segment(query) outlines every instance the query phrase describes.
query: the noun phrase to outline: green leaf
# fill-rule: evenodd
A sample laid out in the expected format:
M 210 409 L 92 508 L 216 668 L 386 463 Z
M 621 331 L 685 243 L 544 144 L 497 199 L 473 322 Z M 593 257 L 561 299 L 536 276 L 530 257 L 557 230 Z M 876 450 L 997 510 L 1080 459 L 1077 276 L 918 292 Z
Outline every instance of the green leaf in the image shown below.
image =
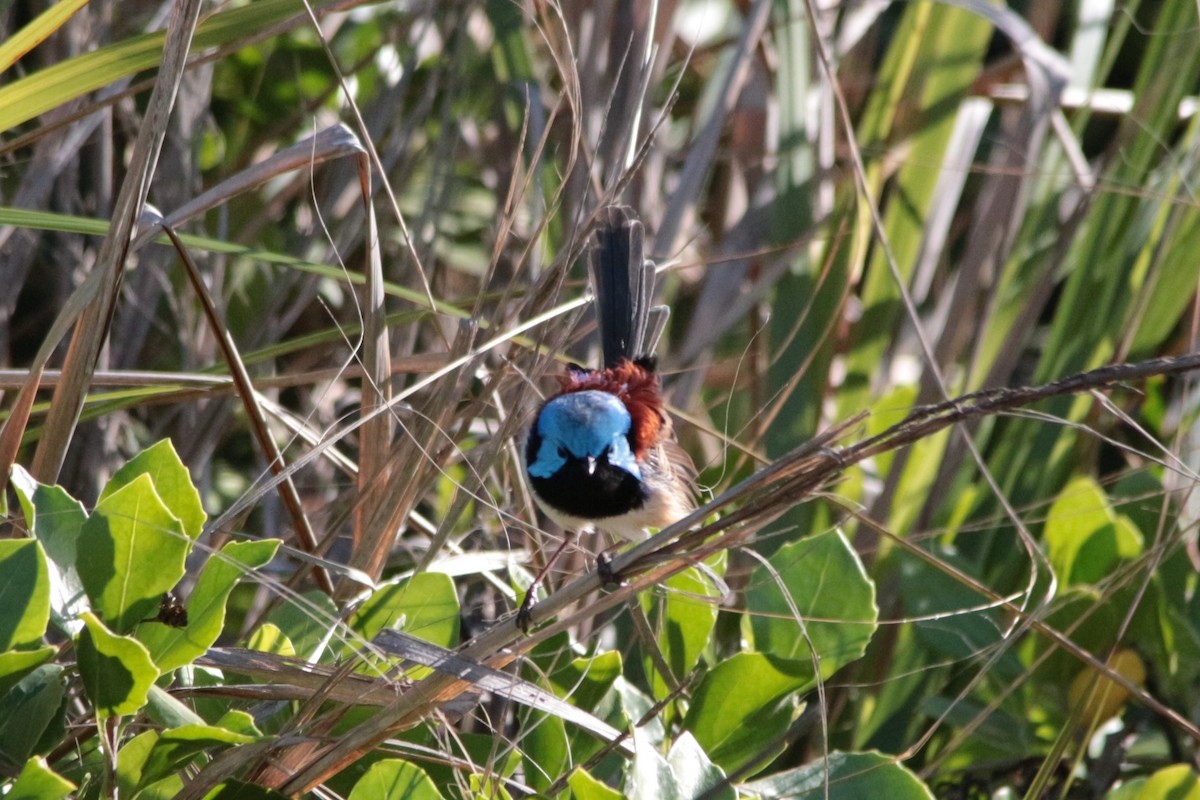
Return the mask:
M 696 666 L 713 630 L 718 616 L 720 596 L 719 589 L 697 569 L 690 568 L 669 578 L 664 585 L 665 596 L 655 596 L 648 592 L 641 595 L 643 606 L 657 633 L 658 645 L 676 680 L 681 680 Z M 671 690 L 650 659 L 646 658 L 644 664 L 646 674 L 652 676 L 651 684 L 655 698 L 663 699 Z
M 427 641 L 446 647 L 455 647 L 458 642 L 460 609 L 457 594 L 452 579 L 443 573 L 427 572 L 383 584 L 363 604 L 350 619 L 350 627 L 368 640 L 385 627 L 397 628 Z
M 798 707 L 791 697 L 798 691 L 812 685 L 814 681 L 812 665 L 807 660 L 791 661 L 765 654 L 748 652 L 737 654 L 719 664 L 704 677 L 697 688 L 684 721 L 684 728 L 693 733 L 697 741 L 715 764 L 730 773 L 762 756 L 767 745 L 774 744 L 789 726 Z M 760 766 L 766 767 L 770 759 L 762 759 Z
M 285 796 L 275 791 L 252 784 L 239 781 L 231 780 L 216 787 L 205 796 L 203 800 L 286 800 Z
M 251 571 L 268 563 L 274 555 L 279 545 L 279 540 L 228 542 L 219 552 L 209 557 L 187 602 L 188 622 L 185 627 L 174 627 L 154 622 L 138 625 L 136 636 L 149 650 L 159 670 L 163 673 L 191 663 L 210 648 L 221 633 L 224 624 L 228 597 L 238 580 Z
M 157 612 L 163 593 L 174 587 L 184 573 L 186 557 L 190 544 L 179 521 L 161 501 L 149 476 L 143 473 L 98 503 L 93 513 L 83 525 L 79 551 L 88 555 L 77 562 L 80 577 L 96 612 L 117 632 L 126 631 Z
M 549 675 L 549 683 L 558 696 L 569 700 L 573 705 L 586 710 L 594 710 L 621 674 L 622 668 L 622 659 L 619 651 L 613 650 L 599 653 L 591 657 L 574 659 Z
M 90 611 L 83 615 L 85 626 L 77 638 L 78 665 L 85 689 L 99 718 L 133 714 L 146 705 L 148 694 L 159 674 L 145 647 L 135 639 L 114 634 Z
M 5 800 L 61 800 L 68 797 L 76 786 L 51 770 L 45 760 L 39 756 L 26 762 L 19 776 L 9 792 L 4 795 Z
M 1135 558 L 1142 551 L 1142 535 L 1128 518 L 1114 513 L 1102 488 L 1091 477 L 1078 477 L 1067 484 L 1056 498 L 1049 511 L 1044 533 L 1050 561 L 1063 584 L 1093 584 L 1110 574 L 1120 561 Z
M 1158 770 L 1143 784 L 1138 792 L 1132 796 L 1129 800 L 1200 800 L 1200 774 L 1185 764 L 1178 764 Z
M 116 773 L 119 797 L 133 797 L 142 778 L 146 761 L 159 738 L 158 731 L 147 730 L 122 745 L 117 755 L 117 766 Z
M 204 720 L 186 704 L 176 698 L 160 686 L 156 685 L 149 691 L 146 709 L 146 715 L 157 724 L 165 728 L 176 728 L 196 724 L 204 724 Z
M 622 800 L 623 795 L 595 778 L 581 767 L 575 769 L 571 774 L 567 782 L 574 800 Z
M 762 565 L 754 571 L 746 591 L 747 609 L 756 650 L 790 659 L 811 660 L 810 642 L 820 660 L 822 675 L 826 677 L 847 664 L 861 657 L 877 626 L 878 610 L 875 601 L 875 589 L 856 553 L 839 530 L 831 530 L 782 547 L 769 559 L 770 569 Z
M 632 800 L 674 800 L 682 797 L 676 778 L 669 764 L 658 751 L 654 743 L 640 727 L 634 727 L 633 736 L 635 756 L 626 779 L 625 795 Z
M 876 752 L 852 753 L 830 753 L 827 762 L 820 760 L 796 769 L 778 773 L 766 778 L 743 785 L 741 789 L 752 796 L 769 800 L 773 798 L 793 800 L 858 800 L 862 798 L 886 798 L 890 800 L 933 800 L 933 794 L 913 773 L 890 758 Z
M 349 796 L 349 800 L 441 800 L 442 796 L 432 781 L 422 769 L 408 762 L 397 759 L 387 759 L 373 764 L 358 782 Z
M 292 645 L 297 656 L 307 659 L 317 659 L 330 638 L 329 630 L 340 625 L 339 611 L 333 601 L 325 593 L 313 590 L 287 600 L 268 615 L 267 621 L 276 627 Z
M 247 644 L 247 648 L 263 652 L 292 656 L 296 656 L 296 650 L 290 641 L 277 626 L 266 621 L 252 634 Z
M 185 726 L 163 732 L 151 750 L 143 768 L 140 783 L 147 785 L 158 781 L 176 771 L 180 770 L 202 753 L 213 748 L 246 744 L 256 741 L 256 737 L 238 733 L 219 727 L 201 724 Z
M 520 751 L 524 760 L 524 769 L 529 785 L 538 793 L 545 792 L 557 776 L 569 771 L 576 757 L 585 758 L 587 751 L 575 752 L 572 747 L 572 739 L 563 720 L 558 717 L 532 709 L 524 709 L 522 715 L 518 717 L 518 725 L 522 733 L 522 745 Z
M 672 745 L 667 757 L 667 761 L 675 777 L 681 798 L 693 798 L 703 795 L 714 800 L 736 800 L 737 794 L 727 782 L 725 773 L 712 762 L 696 740 L 690 733 L 684 732 Z
M 523 733 L 521 753 L 525 760 L 525 770 L 529 784 L 537 791 L 544 791 L 560 775 L 570 770 L 572 764 L 585 760 L 604 745 L 593 735 L 565 724 L 560 717 L 532 708 L 522 709 L 519 725 Z M 554 656 L 543 663 L 529 662 L 523 670 L 523 677 L 538 685 L 548 685 L 556 695 L 585 710 L 593 711 L 621 675 L 623 661 L 618 651 L 602 652 L 591 658 L 577 658 L 562 664 L 562 643 L 558 643 Z
M 136 800 L 175 800 L 182 792 L 184 785 L 181 774 L 175 774 L 164 779 L 143 787 L 137 793 Z
M 0 699 L 0 760 L 15 764 L 24 763 L 34 752 L 43 734 L 54 721 L 61 716 L 66 689 L 63 677 L 64 669 L 54 663 L 37 668 L 21 680 Z
M 50 660 L 58 652 L 55 647 L 47 645 L 31 650 L 17 650 L 0 653 L 0 697 L 32 670 Z
M 77 618 L 87 607 L 86 596 L 76 569 L 76 551 L 82 527 L 88 516 L 83 506 L 59 486 L 46 486 L 37 482 L 20 465 L 13 465 L 11 483 L 16 492 L 25 517 L 28 530 L 40 541 L 49 560 L 47 565 L 50 582 L 51 618 L 59 629 L 72 635 L 78 632 L 81 625 Z
M 119 469 L 106 484 L 99 496 L 99 503 L 131 483 L 140 475 L 149 475 L 159 498 L 167 508 L 182 524 L 184 533 L 193 540 L 199 537 L 207 516 L 203 509 L 200 498 L 189 473 L 176 452 L 170 440 L 164 439 L 144 450 Z
M 262 732 L 258 729 L 252 716 L 247 712 L 237 709 L 231 709 L 223 715 L 217 722 L 217 726 L 231 732 L 257 739 L 262 737 Z
M 39 642 L 46 631 L 50 610 L 50 582 L 45 554 L 39 542 L 31 539 L 0 540 L 0 651 L 29 646 Z

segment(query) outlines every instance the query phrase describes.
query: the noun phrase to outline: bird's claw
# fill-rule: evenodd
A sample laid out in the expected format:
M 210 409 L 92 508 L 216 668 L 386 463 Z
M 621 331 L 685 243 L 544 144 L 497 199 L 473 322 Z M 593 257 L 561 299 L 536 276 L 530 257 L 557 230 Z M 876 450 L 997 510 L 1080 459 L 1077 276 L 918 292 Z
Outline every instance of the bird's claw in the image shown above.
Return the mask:
M 603 586 L 608 587 L 614 586 L 618 587 L 624 584 L 624 582 L 620 575 L 613 570 L 612 563 L 612 559 L 607 553 L 601 552 L 596 556 L 596 566 L 598 575 L 601 580 Z
M 525 635 L 529 634 L 530 629 L 532 622 L 532 611 L 537 602 L 536 597 L 536 586 L 531 586 L 525 595 L 517 612 L 515 622 Z

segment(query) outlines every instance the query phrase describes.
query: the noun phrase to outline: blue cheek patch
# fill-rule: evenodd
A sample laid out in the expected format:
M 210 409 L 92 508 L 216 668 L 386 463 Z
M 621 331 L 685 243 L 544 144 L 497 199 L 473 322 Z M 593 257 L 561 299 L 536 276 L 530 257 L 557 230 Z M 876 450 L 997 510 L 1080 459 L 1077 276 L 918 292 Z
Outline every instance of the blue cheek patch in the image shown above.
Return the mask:
M 621 468 L 641 481 L 641 472 L 635 457 L 631 450 L 626 436 L 622 434 L 612 441 L 608 453 L 608 462 L 613 466 Z
M 566 463 L 566 459 L 561 456 L 558 451 L 559 446 L 547 439 L 543 439 L 537 455 L 536 459 L 527 466 L 528 473 L 534 477 L 541 478 L 550 478 Z

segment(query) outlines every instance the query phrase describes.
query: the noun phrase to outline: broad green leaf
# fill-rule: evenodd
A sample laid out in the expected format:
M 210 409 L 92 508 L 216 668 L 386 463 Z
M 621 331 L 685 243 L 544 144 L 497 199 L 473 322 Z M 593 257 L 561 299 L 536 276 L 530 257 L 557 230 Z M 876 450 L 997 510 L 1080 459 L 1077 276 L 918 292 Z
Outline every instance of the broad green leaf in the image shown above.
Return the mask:
M 94 609 L 115 632 L 126 631 L 157 612 L 163 593 L 173 588 L 183 575 L 190 542 L 184 534 L 181 523 L 160 500 L 148 475 L 143 474 L 99 502 L 83 526 L 79 546 L 78 572 Z
M 532 709 L 523 709 L 518 718 L 519 727 L 522 732 L 522 744 L 520 751 L 524 760 L 524 770 L 528 784 L 537 792 L 543 793 L 558 776 L 570 770 L 575 756 L 572 747 L 572 739 L 563 720 L 558 717 Z
M 703 678 L 696 690 L 684 721 L 684 728 L 692 733 L 713 762 L 729 773 L 755 759 L 760 759 L 768 745 L 776 743 L 789 726 L 798 708 L 794 694 L 814 684 L 812 665 L 806 660 L 792 661 L 760 653 L 748 652 L 737 654 L 719 664 Z M 762 759 L 758 765 L 761 769 L 769 764 L 769 759 Z
M 185 627 L 174 627 L 159 623 L 147 623 L 138 626 L 136 636 L 147 647 L 160 671 L 164 673 L 190 663 L 209 649 L 220 634 L 224 625 L 227 600 L 237 581 L 251 571 L 268 563 L 274 555 L 279 545 L 278 539 L 254 541 L 229 542 L 218 552 L 209 557 L 187 602 L 188 622 Z
M 339 611 L 329 596 L 322 592 L 313 590 L 287 600 L 268 615 L 267 621 L 276 627 L 292 645 L 297 656 L 307 659 L 317 659 L 327 648 L 331 630 L 340 624 Z
M 206 517 L 199 495 L 189 473 L 176 452 L 170 440 L 164 439 L 141 452 L 119 469 L 106 484 L 99 496 L 99 503 L 130 483 L 141 474 L 149 475 L 159 498 L 166 507 L 182 524 L 184 533 L 193 540 L 200 536 Z
M 585 760 L 603 746 L 595 736 L 565 724 L 561 718 L 529 708 L 521 711 L 521 728 L 526 734 L 520 751 L 526 760 L 525 770 L 531 786 L 540 791 L 544 790 L 560 775 L 570 769 L 572 764 Z M 604 714 L 596 708 L 622 674 L 622 658 L 618 651 L 602 652 L 590 658 L 576 658 L 562 665 L 562 652 L 559 648 L 557 656 L 537 665 L 531 664 L 523 671 L 523 677 L 541 686 L 547 682 L 556 695 L 587 711 Z
M 452 579 L 443 573 L 427 572 L 381 585 L 350 618 L 350 627 L 368 640 L 386 627 L 395 628 L 444 647 L 457 646 L 460 627 L 458 598 Z
M 574 800 L 622 800 L 623 795 L 595 778 L 582 768 L 576 768 L 571 774 L 567 782 Z
M 238 734 L 257 739 L 262 737 L 262 733 L 257 727 L 253 718 L 248 712 L 237 709 L 231 709 L 223 715 L 217 722 L 217 727 Z
M 85 626 L 77 638 L 78 666 L 87 694 L 100 718 L 133 714 L 146 705 L 148 693 L 159 675 L 145 647 L 135 639 L 115 634 L 108 630 L 94 614 L 88 612 L 83 615 Z
M 708 756 L 690 733 L 685 732 L 676 739 L 667 755 L 667 761 L 674 775 L 682 798 L 693 798 L 703 795 L 714 800 L 736 800 L 736 792 L 726 781 L 726 774 L 710 760 Z
M 40 543 L 33 539 L 0 539 L 0 652 L 20 647 L 27 647 L 40 641 L 46 630 L 50 612 L 50 582 L 45 554 Z
M 953 728 L 971 728 L 973 736 L 952 754 L 947 754 L 947 770 L 961 769 L 984 760 L 1002 760 L 1019 758 L 1036 746 L 1037 736 L 1026 720 L 1006 707 L 994 709 L 974 697 L 962 698 L 946 694 L 930 694 L 922 697 L 913 712 L 921 718 L 940 718 Z
M 1121 785 L 1104 795 L 1103 800 L 1136 800 L 1144 787 L 1148 781 L 1148 778 L 1143 777 L 1133 779 L 1122 783 Z
M 669 764 L 658 751 L 654 743 L 641 728 L 634 727 L 633 734 L 635 755 L 626 779 L 625 796 L 633 800 L 681 800 L 684 796 L 673 772 Z
M 1102 488 L 1091 477 L 1080 477 L 1073 480 L 1059 493 L 1049 511 L 1044 532 L 1050 561 L 1063 584 L 1092 584 L 1109 575 L 1120 561 L 1135 558 L 1142 550 L 1142 535 L 1127 517 L 1114 513 Z
M 143 767 L 140 783 L 148 784 L 156 782 L 183 768 L 200 754 L 212 748 L 233 746 L 255 742 L 256 737 L 238 733 L 219 727 L 201 724 L 195 724 L 164 731 L 150 751 Z
M 5 800 L 61 800 L 68 797 L 76 788 L 74 784 L 52 771 L 45 760 L 39 756 L 26 762 L 10 791 L 4 795 Z
M 146 715 L 157 724 L 167 729 L 182 727 L 188 725 L 204 725 L 204 720 L 186 704 L 173 696 L 160 686 L 156 685 L 149 690 Z
M 0 697 L 34 669 L 53 658 L 58 651 L 55 647 L 48 645 L 36 649 L 24 650 L 16 650 L 0 653 Z
M 650 736 L 652 742 L 661 743 L 665 740 L 666 732 L 661 715 L 651 715 L 650 712 L 654 704 L 653 700 L 632 683 L 621 676 L 613 684 L 613 694 L 617 701 L 622 719 L 626 724 L 641 723 L 638 728 Z
M 142 778 L 146 762 L 159 737 L 158 731 L 149 730 L 141 733 L 123 744 L 117 754 L 117 769 L 118 797 L 133 797 Z
M 1121 795 L 1122 800 L 1200 800 L 1200 774 L 1186 764 L 1179 764 L 1159 769 L 1141 784 L 1135 792 Z
M 139 790 L 136 796 L 136 800 L 176 800 L 180 795 L 184 787 L 182 776 L 177 773 L 164 779 L 145 786 Z
M 559 697 L 570 700 L 575 706 L 587 710 L 594 710 L 601 699 L 609 690 L 622 672 L 622 659 L 619 651 L 613 650 L 599 653 L 589 658 L 577 658 L 549 674 L 549 683 Z
M 441 800 L 442 796 L 428 775 L 421 769 L 415 765 L 399 759 L 388 759 L 374 763 L 355 786 L 348 800 Z
M 648 592 L 641 594 L 641 601 L 656 632 L 658 646 L 676 681 L 682 680 L 696 666 L 714 628 L 719 611 L 719 589 L 697 569 L 690 568 L 670 577 L 663 586 L 663 594 L 657 595 Z M 652 687 L 655 697 L 661 699 L 668 695 L 670 688 L 648 657 L 643 661 L 646 674 L 652 676 Z
M 819 657 L 823 676 L 828 676 L 845 665 L 861 657 L 877 626 L 878 610 L 875 601 L 875 589 L 856 553 L 839 530 L 831 530 L 781 547 L 769 560 L 771 569 L 761 565 L 754 571 L 746 591 L 747 607 L 755 650 L 790 659 L 811 660 L 810 642 Z
M 740 788 L 748 795 L 766 800 L 826 800 L 861 800 L 865 798 L 886 798 L 890 800 L 933 800 L 934 795 L 912 772 L 892 759 L 876 752 L 854 753 L 833 752 L 826 761 L 819 759 L 802 767 L 777 774 L 744 785 Z
M 204 800 L 286 800 L 285 796 L 277 792 L 254 784 L 231 780 L 216 787 L 204 797 Z
M 58 629 L 74 635 L 82 625 L 76 617 L 88 608 L 86 596 L 76 569 L 77 546 L 87 514 L 82 505 L 59 486 L 48 486 L 38 483 L 20 465 L 13 465 L 11 481 L 23 510 L 28 530 L 40 541 L 49 560 L 47 564 L 50 582 L 51 617 Z
M 251 636 L 247 644 L 248 648 L 262 652 L 291 656 L 296 656 L 296 650 L 290 641 L 276 625 L 268 622 L 261 625 Z
M 906 558 L 901 562 L 899 583 L 904 604 L 909 613 L 919 618 L 911 627 L 917 641 L 935 654 L 934 660 L 972 658 L 1004 638 L 1003 617 L 997 610 L 988 608 L 979 609 L 979 595 L 942 569 L 919 558 Z M 992 666 L 993 673 L 1003 680 L 1016 679 L 1025 669 L 1011 649 L 1007 649 Z M 951 548 L 933 548 L 933 556 L 970 575 L 969 565 Z
M 45 731 L 61 714 L 66 690 L 63 668 L 55 664 L 49 664 L 37 668 L 21 680 L 0 699 L 0 759 L 12 764 L 23 764 L 34 752 Z

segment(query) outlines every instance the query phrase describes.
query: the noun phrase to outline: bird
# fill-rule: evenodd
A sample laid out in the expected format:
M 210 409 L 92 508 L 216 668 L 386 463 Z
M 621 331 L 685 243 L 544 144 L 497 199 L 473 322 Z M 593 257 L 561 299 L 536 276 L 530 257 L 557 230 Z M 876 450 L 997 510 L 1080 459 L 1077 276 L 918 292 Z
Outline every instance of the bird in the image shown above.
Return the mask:
M 579 532 L 601 531 L 622 540 L 635 541 L 648 537 L 649 529 L 667 527 L 695 509 L 695 466 L 677 442 L 661 391 L 654 351 L 668 319 L 669 307 L 652 305 L 656 278 L 655 263 L 644 258 L 644 227 L 630 207 L 613 205 L 602 208 L 587 259 L 593 283 L 603 366 L 593 370 L 572 363 L 559 378 L 559 390 L 538 407 L 522 448 L 525 473 L 535 501 L 544 514 L 564 529 L 566 536 L 527 591 L 516 621 L 527 630 L 535 590 L 553 563 Z M 606 570 L 607 560 L 600 553 L 600 568 Z

